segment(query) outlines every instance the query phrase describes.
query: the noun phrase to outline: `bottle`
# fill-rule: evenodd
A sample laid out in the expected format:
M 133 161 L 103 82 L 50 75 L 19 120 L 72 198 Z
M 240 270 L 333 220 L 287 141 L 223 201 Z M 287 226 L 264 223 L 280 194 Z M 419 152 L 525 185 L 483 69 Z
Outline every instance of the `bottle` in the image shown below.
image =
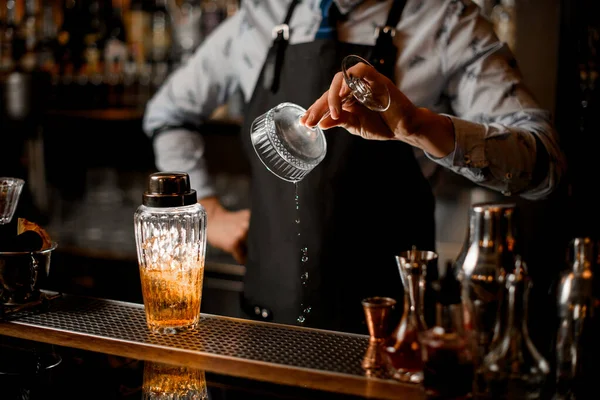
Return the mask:
M 480 373 L 486 386 L 477 390 L 485 391 L 485 395 L 492 399 L 540 399 L 550 368 L 548 363 L 538 351 L 528 335 L 528 297 L 530 285 L 524 262 L 517 255 L 514 271 L 507 274 L 505 281 L 505 294 L 504 301 L 506 305 L 505 309 L 500 308 L 496 318 L 498 325 L 505 325 L 498 340 L 494 343 L 489 352 L 484 358 Z M 504 310 L 506 310 L 506 318 L 504 318 Z
M 227 15 L 227 11 L 226 6 L 221 0 L 202 0 L 202 18 L 201 22 L 202 32 L 202 37 L 205 38 L 225 19 Z
M 171 14 L 166 0 L 155 0 L 155 5 L 152 11 L 151 22 L 152 36 L 151 59 L 152 70 L 149 85 L 149 90 L 148 97 L 144 99 L 140 99 L 143 104 L 157 91 L 166 79 L 169 72 L 169 66 L 171 63 L 175 52 L 172 48 L 172 31 Z
M 174 333 L 195 328 L 199 323 L 206 249 L 206 211 L 197 201 L 196 191 L 191 188 L 188 174 L 179 172 L 160 172 L 149 175 L 148 188 L 143 194 L 142 203 L 134 213 L 134 227 L 143 298 L 148 328 L 152 331 L 160 333 Z
M 37 0 L 25 0 L 25 4 L 24 13 L 19 28 L 19 33 L 24 44 L 24 53 L 20 60 L 23 70 L 29 72 L 35 70 L 38 66 L 38 58 L 37 54 L 38 48 L 38 43 L 40 36 L 40 32 L 41 20 L 39 14 L 39 5 Z
M 577 398 L 576 391 L 586 372 L 584 368 L 585 350 L 589 343 L 590 332 L 594 306 L 593 280 L 594 253 L 594 243 L 589 237 L 573 238 L 572 245 L 572 259 L 570 268 L 563 273 L 559 282 L 557 294 L 557 300 L 559 323 L 556 341 L 556 388 L 557 398 Z
M 178 12 L 174 31 L 177 53 L 176 62 L 186 63 L 203 40 L 201 25 L 202 12 L 200 0 L 183 0 Z
M 419 383 L 423 382 L 423 364 L 418 335 L 427 330 L 424 314 L 424 301 L 427 264 L 432 261 L 437 259 L 437 254 L 431 251 L 421 251 L 414 249 L 402 253 L 396 257 L 403 286 L 404 298 L 404 310 L 400 322 L 393 332 L 385 349 L 388 367 L 394 379 L 404 382 Z
M 107 11 L 102 1 L 96 0 L 91 0 L 88 2 L 87 15 L 87 22 L 85 31 L 84 42 L 85 46 L 84 53 L 84 67 L 81 75 L 85 76 L 84 81 L 84 89 L 88 103 L 88 107 L 95 108 L 101 108 L 107 105 L 106 81 L 104 83 L 104 59 L 103 57 L 107 34 L 106 20 L 107 18 Z
M 77 89 L 75 78 L 81 69 L 83 64 L 84 38 L 84 22 L 83 4 L 82 0 L 63 0 L 62 9 L 63 20 L 58 31 L 55 58 L 58 65 L 58 73 L 60 77 L 58 88 L 59 107 L 70 108 L 78 105 L 77 103 L 81 98 Z
M 123 12 L 118 4 L 113 4 L 111 15 L 107 23 L 107 37 L 103 54 L 106 83 L 108 88 L 107 93 L 108 100 L 107 104 L 109 108 L 116 108 L 124 106 L 124 81 L 125 65 L 128 59 L 128 52 L 125 26 L 123 20 Z
M 472 394 L 474 374 L 474 346 L 472 332 L 464 329 L 463 308 L 460 296 L 460 284 L 456 279 L 451 264 L 446 270 L 445 276 L 441 279 L 437 298 L 436 311 L 436 322 L 434 327 L 418 335 L 422 350 L 424 375 L 423 384 L 427 399 L 465 399 L 470 398 Z
M 138 72 L 142 71 L 149 60 L 148 52 L 151 46 L 152 35 L 151 34 L 151 22 L 148 2 L 143 0 L 132 0 L 128 8 L 125 13 L 125 25 L 127 41 L 129 52 L 135 63 Z
M 5 7 L 5 18 L 4 27 L 2 33 L 2 37 L 0 40 L 0 44 L 2 47 L 0 51 L 0 73 L 7 73 L 14 67 L 13 50 L 14 43 L 17 37 L 17 29 L 16 0 L 7 0 Z
M 155 65 L 161 63 L 169 63 L 171 56 L 170 51 L 172 42 L 171 35 L 172 30 L 171 15 L 167 4 L 167 0 L 155 0 L 154 6 L 151 12 L 151 31 L 152 43 L 150 51 L 152 61 Z
M 53 77 L 55 77 L 57 73 L 56 68 L 55 53 L 57 33 L 57 27 L 55 21 L 53 4 L 44 3 L 42 11 L 42 25 L 39 46 L 38 56 L 40 69 L 44 72 L 51 75 Z

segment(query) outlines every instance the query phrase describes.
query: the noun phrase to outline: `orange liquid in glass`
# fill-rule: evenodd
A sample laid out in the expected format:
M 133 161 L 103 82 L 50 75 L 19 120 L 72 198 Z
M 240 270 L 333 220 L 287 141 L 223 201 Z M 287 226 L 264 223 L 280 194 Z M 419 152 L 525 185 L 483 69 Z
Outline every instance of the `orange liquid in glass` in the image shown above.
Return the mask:
M 141 284 L 147 323 L 150 330 L 162 333 L 172 333 L 195 328 L 199 322 L 202 293 L 204 267 L 203 262 L 198 262 L 202 265 L 193 266 L 185 269 L 176 269 L 170 270 L 166 269 L 140 268 Z

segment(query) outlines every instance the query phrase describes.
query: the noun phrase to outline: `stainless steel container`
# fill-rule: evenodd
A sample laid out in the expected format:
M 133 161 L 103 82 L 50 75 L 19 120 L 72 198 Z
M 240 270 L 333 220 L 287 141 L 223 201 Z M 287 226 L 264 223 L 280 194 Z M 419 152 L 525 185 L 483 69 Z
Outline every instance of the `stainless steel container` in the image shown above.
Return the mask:
M 474 331 L 479 348 L 481 358 L 488 352 L 495 331 L 503 328 L 496 324 L 504 279 L 507 273 L 511 272 L 514 267 L 516 238 L 516 205 L 512 203 L 479 203 L 471 206 L 469 217 L 469 225 L 468 234 L 462 249 L 455 262 L 455 269 L 457 277 L 461 284 L 461 297 L 465 310 L 465 322 L 468 328 Z
M 565 398 L 574 398 L 573 391 L 576 386 L 575 383 L 581 378 L 584 358 L 583 350 L 589 343 L 592 313 L 594 307 L 593 278 L 593 268 L 595 264 L 594 250 L 594 242 L 588 237 L 579 237 L 572 240 L 570 251 L 571 255 L 570 262 L 570 268 L 563 272 L 558 287 L 557 300 L 559 323 L 556 341 L 556 368 L 557 392 Z

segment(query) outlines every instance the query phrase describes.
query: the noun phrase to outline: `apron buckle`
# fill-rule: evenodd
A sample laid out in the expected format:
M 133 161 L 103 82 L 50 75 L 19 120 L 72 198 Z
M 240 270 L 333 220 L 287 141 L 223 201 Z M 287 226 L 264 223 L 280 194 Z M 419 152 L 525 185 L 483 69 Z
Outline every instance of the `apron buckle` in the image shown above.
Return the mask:
M 396 33 L 396 29 L 393 27 L 389 26 L 385 25 L 387 26 L 378 26 L 375 28 L 374 35 L 375 38 L 379 37 L 381 33 L 383 33 L 390 36 L 391 38 L 395 37 Z
M 277 39 L 281 37 L 282 36 L 284 41 L 285 40 L 289 40 L 289 26 L 286 24 L 279 24 L 281 25 L 277 25 L 273 28 L 272 33 L 273 39 Z

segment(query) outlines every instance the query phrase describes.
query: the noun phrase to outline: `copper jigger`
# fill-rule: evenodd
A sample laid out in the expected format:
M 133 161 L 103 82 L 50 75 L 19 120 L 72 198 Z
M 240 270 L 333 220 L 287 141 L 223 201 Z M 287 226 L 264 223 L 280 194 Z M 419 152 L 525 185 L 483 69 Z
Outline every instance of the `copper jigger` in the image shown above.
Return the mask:
M 368 347 L 362 362 L 362 366 L 366 371 L 379 369 L 384 366 L 383 350 L 383 346 L 388 336 L 388 324 L 389 316 L 397 301 L 388 297 L 370 297 L 362 300 L 362 303 L 370 336 Z

